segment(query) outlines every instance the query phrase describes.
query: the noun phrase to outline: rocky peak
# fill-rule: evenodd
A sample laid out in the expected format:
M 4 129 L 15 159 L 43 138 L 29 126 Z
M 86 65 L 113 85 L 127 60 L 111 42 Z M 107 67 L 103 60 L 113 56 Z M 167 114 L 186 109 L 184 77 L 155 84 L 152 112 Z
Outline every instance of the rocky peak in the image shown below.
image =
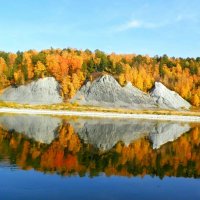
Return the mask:
M 134 108 L 136 109 L 153 107 L 154 108 L 156 107 L 155 103 L 152 99 L 152 98 L 133 86 L 129 81 L 125 87 L 121 87 L 119 83 L 112 76 L 108 75 L 105 75 L 97 79 L 90 84 L 87 84 L 80 89 L 75 96 L 71 101 L 72 102 L 76 102 L 80 104 L 81 105 L 95 105 L 105 107 L 117 107 Z
M 153 91 L 154 89 L 154 95 L 155 93 L 162 94 L 164 95 L 166 92 L 173 92 L 171 91 L 164 85 L 160 82 L 155 82 L 154 87 Z
M 179 94 L 174 91 L 169 90 L 169 89 L 160 82 L 155 82 L 155 85 L 150 94 L 153 99 L 157 102 L 159 107 L 162 108 L 180 109 L 185 108 L 185 109 L 189 109 L 191 106 L 187 101 L 182 98 Z
M 133 89 L 133 86 L 131 82 L 129 80 L 126 85 L 123 87 L 126 89 L 131 89 L 129 90 Z
M 111 82 L 116 82 L 116 80 L 110 75 L 104 75 L 100 77 L 99 80 L 101 82 L 106 82 L 104 83 Z
M 108 86 L 108 85 L 112 85 L 116 87 L 119 87 L 120 86 L 118 82 L 115 80 L 113 76 L 109 75 L 104 75 L 98 78 L 98 79 L 93 82 L 93 83 L 104 84 Z
M 146 97 L 144 96 L 148 97 L 148 95 L 144 92 L 134 86 L 133 86 L 131 82 L 127 82 L 127 84 L 122 88 L 128 91 L 134 95 L 135 96 L 139 96 Z

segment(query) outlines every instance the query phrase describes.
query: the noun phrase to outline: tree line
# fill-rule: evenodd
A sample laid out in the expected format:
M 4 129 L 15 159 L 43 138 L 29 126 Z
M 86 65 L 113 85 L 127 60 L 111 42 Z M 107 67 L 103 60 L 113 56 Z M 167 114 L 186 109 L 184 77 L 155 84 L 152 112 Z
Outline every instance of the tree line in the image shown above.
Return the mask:
M 146 55 L 146 56 L 131 54 L 114 54 L 116 53 L 107 54 L 100 50 L 96 50 L 93 52 L 87 49 L 83 51 L 69 48 L 65 49 L 49 49 L 40 51 L 32 50 L 22 52 L 18 51 L 17 53 L 0 52 L 0 91 L 10 85 L 18 85 L 25 84 L 33 80 L 45 77 L 52 76 L 61 84 L 61 93 L 65 100 L 67 101 L 74 96 L 78 89 L 83 85 L 86 80 L 92 80 L 97 76 L 103 74 L 112 74 L 119 82 L 123 86 L 129 81 L 134 85 L 145 92 L 149 91 L 153 86 L 156 81 L 160 81 L 169 88 L 177 92 L 194 106 L 200 106 L 200 57 L 194 58 L 182 58 L 168 57 L 167 55 L 150 57 Z

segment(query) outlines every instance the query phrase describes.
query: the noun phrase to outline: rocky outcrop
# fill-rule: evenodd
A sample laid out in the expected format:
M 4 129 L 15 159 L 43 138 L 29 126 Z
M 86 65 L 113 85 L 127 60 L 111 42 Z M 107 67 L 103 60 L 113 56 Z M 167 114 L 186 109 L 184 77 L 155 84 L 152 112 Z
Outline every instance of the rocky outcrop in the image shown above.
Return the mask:
M 70 123 L 74 127 L 75 131 L 84 142 L 93 145 L 97 148 L 103 151 L 107 151 L 116 145 L 120 140 L 127 146 L 135 140 L 145 137 L 149 139 L 152 143 L 152 147 L 157 150 L 160 146 L 168 142 L 173 141 L 179 137 L 184 133 L 190 130 L 190 126 L 188 123 L 170 122 L 161 122 L 149 120 L 121 120 L 103 119 L 99 120 L 93 119 L 78 119 L 74 121 L 70 121 Z
M 157 108 L 168 109 L 190 109 L 190 104 L 179 95 L 175 92 L 168 89 L 162 83 L 156 82 L 154 87 L 150 94 L 150 95 L 143 92 L 134 86 L 129 82 L 126 86 L 122 87 L 119 84 L 111 75 L 105 75 L 90 83 L 90 81 L 79 90 L 75 96 L 70 102 L 76 102 L 81 105 L 92 105 L 104 107 L 120 107 L 132 109 L 153 109 Z
M 4 90 L 4 91 L 0 96 L 0 100 L 9 102 L 13 102 L 25 104 L 52 104 L 61 103 L 62 99 L 59 93 L 60 87 L 57 81 L 52 77 L 45 77 L 47 78 L 40 79 L 36 81 L 32 81 L 30 84 L 18 86 L 19 87 L 13 87 L 11 86 Z
M 30 115 L 0 115 L 0 126 L 4 129 L 9 131 L 13 131 L 24 134 L 28 137 L 33 139 L 39 142 L 49 144 L 54 140 L 57 134 L 57 129 L 62 122 L 62 120 L 58 118 L 48 116 Z
M 187 101 L 183 99 L 180 95 L 175 92 L 170 90 L 163 85 L 163 84 L 159 82 L 155 82 L 155 85 L 150 94 L 152 98 L 153 98 L 160 108 L 169 109 L 167 108 L 174 109 L 189 109 L 191 106 Z
M 109 75 L 105 75 L 100 77 L 92 82 L 88 82 L 84 85 L 82 87 L 70 101 L 70 102 L 75 103 L 75 102 L 81 105 L 87 105 L 103 107 L 119 108 L 138 109 L 189 109 L 191 105 L 179 95 L 175 92 L 168 89 L 162 83 L 156 82 L 155 85 L 150 94 L 145 93 L 135 87 L 129 82 L 122 88 L 117 81 L 113 77 Z M 0 96 L 0 100 L 9 102 L 13 102 L 25 104 L 54 104 L 64 102 L 60 94 L 60 86 L 58 82 L 52 77 L 47 77 L 30 83 L 26 85 L 23 85 L 16 87 L 11 86 L 4 90 L 4 91 Z
M 71 101 L 72 102 L 76 102 L 81 105 L 92 105 L 106 107 L 119 107 L 128 108 L 139 109 L 152 108 L 156 108 L 157 106 L 153 99 L 147 94 L 144 93 L 138 89 L 134 87 L 133 87 L 131 83 L 128 83 L 125 87 L 121 87 L 119 84 L 112 76 L 108 75 L 105 75 L 101 77 L 92 82 L 89 82 L 80 89 L 75 96 Z

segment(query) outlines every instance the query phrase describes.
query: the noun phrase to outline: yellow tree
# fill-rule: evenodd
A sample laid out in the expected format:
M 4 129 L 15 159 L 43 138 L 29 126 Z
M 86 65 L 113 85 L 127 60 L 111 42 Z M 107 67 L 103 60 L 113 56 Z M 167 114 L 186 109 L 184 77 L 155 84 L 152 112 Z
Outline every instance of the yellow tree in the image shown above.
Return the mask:
M 19 71 L 14 72 L 14 79 L 15 83 L 21 85 L 19 84 L 24 84 L 25 83 L 24 76 L 21 70 L 17 70 Z
M 64 57 L 57 54 L 50 54 L 52 55 L 48 55 L 46 59 L 47 64 L 47 68 L 50 73 L 59 81 L 61 82 L 65 76 L 66 77 L 68 75 L 69 67 L 67 58 Z
M 68 98 L 70 90 L 71 78 L 70 76 L 66 76 L 65 79 L 64 77 L 61 83 L 63 95 L 65 98 Z
M 1 56 L 0 59 L 0 75 L 4 73 L 6 70 L 7 66 L 5 61 Z
M 142 90 L 144 89 L 143 86 L 143 76 L 140 74 L 138 74 L 136 81 L 136 87 L 137 87 Z
M 120 74 L 118 78 L 120 85 L 124 85 L 125 83 L 125 78 L 124 74 Z
M 72 83 L 75 90 L 75 91 L 79 89 L 81 85 L 80 82 L 79 78 L 76 73 L 73 73 L 72 76 Z
M 9 86 L 10 83 L 7 78 L 5 74 L 0 74 L 0 90 L 5 88 L 5 87 Z
M 44 74 L 46 70 L 46 68 L 42 62 L 38 61 L 34 69 L 34 72 L 38 78 L 44 78 Z
M 193 105 L 198 107 L 199 105 L 200 107 L 200 99 L 198 95 L 196 93 L 192 98 L 192 103 Z
M 8 57 L 9 57 L 9 65 L 12 66 L 14 65 L 16 57 L 17 57 L 17 55 L 13 53 L 10 53 Z
M 27 66 L 28 79 L 30 80 L 31 79 L 34 77 L 34 70 L 32 62 L 32 57 L 31 59 L 32 55 L 30 52 L 24 52 L 23 57 L 23 59 L 22 64 Z

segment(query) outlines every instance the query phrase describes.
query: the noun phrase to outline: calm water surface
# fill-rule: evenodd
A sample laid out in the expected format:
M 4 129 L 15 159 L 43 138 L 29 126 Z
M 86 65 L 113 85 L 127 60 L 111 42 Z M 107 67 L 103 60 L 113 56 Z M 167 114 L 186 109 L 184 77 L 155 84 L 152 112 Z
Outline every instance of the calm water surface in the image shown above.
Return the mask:
M 94 199 L 177 199 L 200 199 L 200 124 L 196 124 L 175 122 L 161 122 L 149 120 L 124 120 L 76 118 L 62 118 L 47 116 L 21 115 L 10 115 L 4 114 L 0 116 L 0 199 Z

